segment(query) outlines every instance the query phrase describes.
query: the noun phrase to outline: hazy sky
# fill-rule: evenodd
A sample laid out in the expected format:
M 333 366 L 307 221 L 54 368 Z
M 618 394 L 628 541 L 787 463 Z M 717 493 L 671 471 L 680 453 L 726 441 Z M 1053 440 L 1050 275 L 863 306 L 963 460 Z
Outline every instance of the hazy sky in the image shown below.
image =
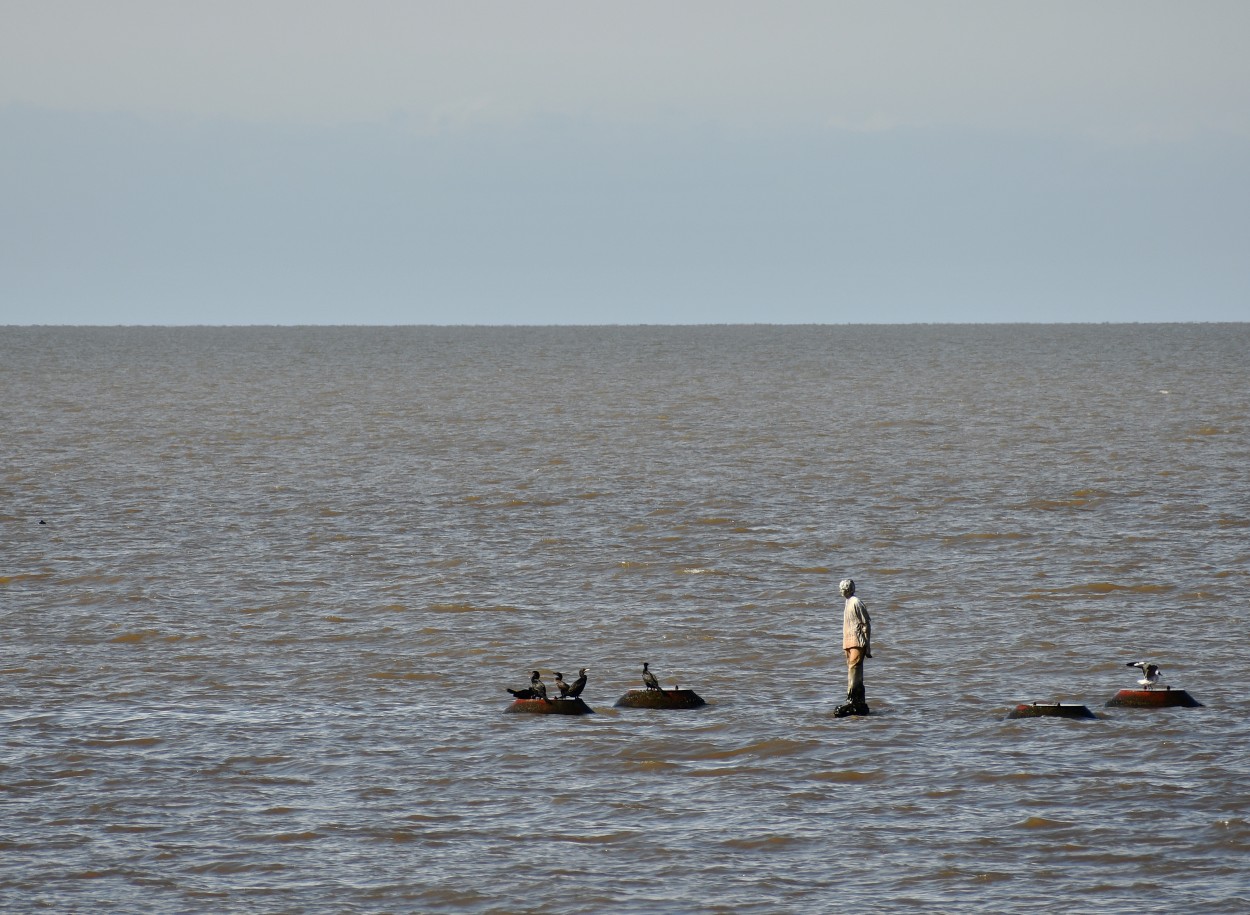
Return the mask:
M 429 2 L 293 0 L 234 2 L 0 0 L 0 323 L 595 323 L 1250 320 L 1250 4 L 1242 1 L 728 2 Z

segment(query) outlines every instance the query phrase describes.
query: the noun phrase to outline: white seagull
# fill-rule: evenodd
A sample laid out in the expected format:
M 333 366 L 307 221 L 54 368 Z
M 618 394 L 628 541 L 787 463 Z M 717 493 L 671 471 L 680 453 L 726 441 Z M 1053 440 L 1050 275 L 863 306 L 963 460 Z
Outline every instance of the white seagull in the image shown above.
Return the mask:
M 1146 688 L 1150 688 L 1156 685 L 1160 677 L 1160 669 L 1158 665 L 1154 663 L 1145 661 L 1128 662 L 1126 666 L 1131 667 L 1135 667 L 1142 671 L 1143 677 L 1137 681 L 1139 685 Z

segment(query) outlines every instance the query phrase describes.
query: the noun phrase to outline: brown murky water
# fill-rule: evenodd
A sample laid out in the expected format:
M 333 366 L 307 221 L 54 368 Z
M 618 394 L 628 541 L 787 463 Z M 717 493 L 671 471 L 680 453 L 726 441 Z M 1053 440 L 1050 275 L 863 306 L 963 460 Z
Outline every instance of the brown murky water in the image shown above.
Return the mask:
M 0 328 L 0 908 L 6 911 L 255 912 L 1239 912 L 1250 910 L 1250 701 L 1250 324 L 1146 326 L 136 329 Z M 875 620 L 866 719 L 834 719 L 844 688 L 836 582 L 852 575 Z M 506 686 L 521 687 L 533 667 L 569 672 L 590 665 L 589 717 L 505 715 Z M 1194 710 L 1103 709 L 1145 656 L 1205 704 Z M 644 661 L 710 701 L 694 713 L 613 709 Z M 1004 720 L 1012 705 L 1036 698 L 1088 703 L 1099 721 Z

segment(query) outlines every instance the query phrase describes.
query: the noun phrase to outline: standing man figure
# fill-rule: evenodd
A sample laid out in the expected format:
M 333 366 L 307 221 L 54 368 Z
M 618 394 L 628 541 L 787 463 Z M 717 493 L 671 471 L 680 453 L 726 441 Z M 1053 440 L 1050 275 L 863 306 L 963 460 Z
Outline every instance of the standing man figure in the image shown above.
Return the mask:
M 848 687 L 847 702 L 835 709 L 835 717 L 844 717 L 850 715 L 869 715 L 869 710 L 866 702 L 863 675 L 863 663 L 865 658 L 872 657 L 870 648 L 871 634 L 871 620 L 866 606 L 855 594 L 855 582 L 850 578 L 840 581 L 839 588 L 845 600 L 843 620 L 843 644 L 848 670 Z

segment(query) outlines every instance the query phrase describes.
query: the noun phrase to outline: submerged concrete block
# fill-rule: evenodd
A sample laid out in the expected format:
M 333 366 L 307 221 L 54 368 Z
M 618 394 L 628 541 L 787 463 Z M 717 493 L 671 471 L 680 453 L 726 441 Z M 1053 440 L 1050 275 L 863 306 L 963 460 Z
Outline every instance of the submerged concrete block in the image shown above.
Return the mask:
M 511 713 L 552 714 L 574 715 L 593 714 L 594 710 L 590 707 L 580 698 L 554 698 L 550 699 L 515 699 L 504 711 Z
M 1194 699 L 1186 690 L 1165 687 L 1161 688 L 1120 689 L 1116 695 L 1104 704 L 1109 707 L 1161 708 L 1166 707 L 1201 707 L 1201 703 Z
M 1073 719 L 1092 719 L 1098 717 L 1084 705 L 1071 703 L 1049 702 L 1020 703 L 1005 717 L 1009 719 L 1041 717 L 1059 717 Z
M 654 690 L 648 689 L 630 689 L 615 702 L 615 707 L 665 709 L 690 709 L 702 706 L 707 703 L 692 690 L 686 689 Z

